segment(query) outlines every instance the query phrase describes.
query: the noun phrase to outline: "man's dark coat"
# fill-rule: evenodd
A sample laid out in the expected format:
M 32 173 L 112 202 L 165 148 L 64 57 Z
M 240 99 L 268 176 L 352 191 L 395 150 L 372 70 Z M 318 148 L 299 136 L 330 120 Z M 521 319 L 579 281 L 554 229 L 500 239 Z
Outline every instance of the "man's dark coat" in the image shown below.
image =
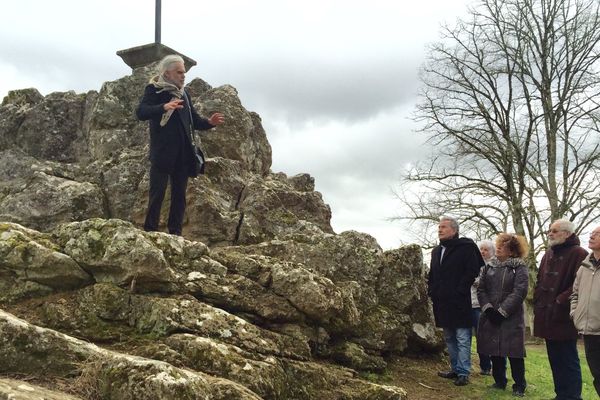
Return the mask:
M 544 255 L 541 261 L 533 296 L 534 312 L 534 336 L 552 340 L 577 340 L 578 334 L 570 317 L 570 297 L 578 268 L 587 255 L 587 251 L 579 246 L 580 242 L 577 235 L 573 234 L 562 244 L 552 246 Z
M 477 246 L 470 238 L 457 238 L 443 241 L 440 245 L 434 248 L 432 252 L 430 268 L 428 279 L 428 293 L 432 300 L 436 326 L 444 328 L 468 328 L 472 326 L 471 294 L 470 289 L 484 262 Z M 446 248 L 440 264 L 440 256 L 443 244 Z
M 192 122 L 195 130 L 207 130 L 215 127 L 206 120 L 200 117 L 189 100 L 189 93 L 184 98 L 184 107 L 174 111 L 164 128 L 159 125 L 164 112 L 163 105 L 171 101 L 172 96 L 167 90 L 157 94 L 157 87 L 149 84 L 146 88 L 142 99 L 136 111 L 137 116 L 141 121 L 149 120 L 150 132 L 150 146 L 149 155 L 151 163 L 159 172 L 171 174 L 178 168 L 185 168 L 190 170 L 189 176 L 194 176 L 191 168 L 194 155 L 190 138 Z M 190 122 L 190 110 L 192 120 Z

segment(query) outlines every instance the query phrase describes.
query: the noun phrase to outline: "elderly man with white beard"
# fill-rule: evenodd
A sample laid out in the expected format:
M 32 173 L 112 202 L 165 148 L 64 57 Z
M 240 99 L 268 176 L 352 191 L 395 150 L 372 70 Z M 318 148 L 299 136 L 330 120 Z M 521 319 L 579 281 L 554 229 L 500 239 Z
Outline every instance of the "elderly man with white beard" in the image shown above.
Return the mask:
M 534 309 L 534 335 L 545 339 L 549 362 L 552 370 L 556 400 L 581 400 L 582 382 L 580 364 L 577 347 L 578 333 L 570 317 L 570 299 L 577 270 L 587 255 L 587 251 L 580 246 L 579 238 L 574 234 L 575 228 L 573 222 L 565 219 L 559 219 L 552 223 L 548 232 L 548 241 L 549 247 L 541 261 L 537 276 L 537 281 L 534 291 L 533 299 Z

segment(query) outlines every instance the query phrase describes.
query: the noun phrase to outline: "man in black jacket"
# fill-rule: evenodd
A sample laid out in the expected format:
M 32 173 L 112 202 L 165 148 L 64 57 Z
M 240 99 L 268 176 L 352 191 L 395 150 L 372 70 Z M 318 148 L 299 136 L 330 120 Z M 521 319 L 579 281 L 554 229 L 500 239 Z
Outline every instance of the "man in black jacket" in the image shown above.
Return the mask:
M 436 326 L 443 328 L 445 339 L 450 357 L 451 371 L 437 373 L 442 377 L 454 380 L 454 385 L 461 386 L 468 384 L 468 377 L 470 373 L 471 335 L 472 324 L 470 288 L 484 263 L 483 259 L 477 246 L 470 238 L 459 238 L 459 224 L 454 218 L 442 216 L 438 226 L 438 237 L 441 243 L 432 250 L 430 269 L 428 277 L 428 293 L 432 300 L 434 314 Z
M 158 231 L 160 212 L 168 181 L 171 180 L 171 202 L 167 226 L 170 234 L 181 235 L 186 202 L 185 198 L 188 178 L 196 175 L 194 168 L 194 151 L 192 140 L 193 130 L 208 130 L 222 123 L 225 119 L 221 113 L 214 113 L 207 119 L 200 117 L 194 108 L 187 93 L 184 88 L 185 72 L 184 60 L 179 55 L 170 55 L 163 58 L 158 65 L 158 75 L 152 77 L 145 89 L 144 95 L 136 111 L 137 117 L 143 121 L 148 120 L 150 129 L 150 180 L 148 209 L 144 225 L 146 231 Z

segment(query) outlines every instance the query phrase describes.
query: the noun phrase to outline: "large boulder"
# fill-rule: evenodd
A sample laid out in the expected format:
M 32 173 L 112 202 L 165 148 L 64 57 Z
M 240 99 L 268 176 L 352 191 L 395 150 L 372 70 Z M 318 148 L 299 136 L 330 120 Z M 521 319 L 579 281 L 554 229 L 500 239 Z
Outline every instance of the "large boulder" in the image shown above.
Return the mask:
M 66 393 L 48 389 L 31 383 L 12 379 L 4 379 L 0 378 L 0 398 L 8 400 L 77 400 L 82 400 L 82 398 L 73 396 Z
M 204 374 L 200 372 L 177 368 L 167 363 L 123 354 L 102 349 L 92 344 L 70 337 L 55 331 L 35 326 L 10 314 L 0 310 L 0 357 L 3 361 L 0 365 L 0 373 L 25 374 L 38 378 L 47 377 L 71 378 L 78 375 L 84 377 L 85 390 L 101 398 L 108 398 L 128 400 L 145 399 L 196 399 L 200 396 L 212 399 L 232 400 L 257 400 L 261 398 L 237 383 Z
M 170 267 L 161 250 L 157 248 L 149 237 L 136 229 L 131 224 L 118 220 L 109 220 L 94 219 L 79 223 L 72 223 L 59 226 L 54 232 L 55 237 L 65 253 L 76 261 L 93 276 L 96 282 L 110 282 L 119 285 L 129 285 L 134 281 L 139 289 L 148 290 L 169 290 L 176 278 L 175 273 Z
M 203 146 L 210 158 L 217 156 L 224 158 L 241 161 L 245 169 L 259 175 L 265 175 L 270 171 L 272 151 L 259 117 L 256 113 L 248 112 L 242 105 L 236 89 L 228 84 L 220 87 L 203 92 L 199 98 L 194 104 L 200 114 L 208 116 L 215 112 L 220 112 L 226 115 L 225 123 L 217 128 L 206 133 L 203 139 Z
M 153 66 L 136 69 L 133 74 L 104 84 L 100 90 L 81 94 L 55 92 L 43 98 L 34 88 L 11 92 L 0 106 L 0 150 L 12 158 L 27 158 L 10 162 L 28 167 L 15 169 L 8 165 L 0 166 L 0 175 L 11 175 L 11 185 L 4 184 L 0 193 L 0 216 L 4 219 L 42 230 L 49 230 L 63 222 L 80 221 L 92 217 L 119 218 L 142 225 L 147 201 L 148 177 L 148 124 L 135 118 L 135 111 L 144 88 L 154 71 Z M 314 191 L 314 181 L 307 175 L 288 179 L 284 174 L 271 174 L 271 148 L 259 116 L 243 107 L 235 88 L 228 85 L 214 88 L 197 78 L 188 85 L 194 103 L 201 114 L 207 116 L 216 111 L 224 112 L 227 121 L 218 127 L 202 133 L 202 145 L 208 158 L 206 175 L 190 181 L 188 188 L 188 205 L 183 234 L 213 246 L 261 242 L 296 232 L 306 224 L 314 224 L 315 228 L 331 233 L 331 212 L 319 193 Z M 169 198 L 167 193 L 161 220 L 166 220 Z M 57 162 L 72 165 L 67 172 L 51 163 Z M 31 169 L 32 164 L 40 164 L 41 168 Z
M 5 99 L 0 107 L 0 114 L 9 116 L 13 114 L 15 118 L 7 118 L 0 122 L 0 136 L 3 136 L 7 147 L 19 148 L 29 155 L 39 159 L 67 162 L 74 162 L 81 153 L 85 145 L 81 122 L 83 120 L 86 108 L 86 95 L 79 95 L 72 91 L 62 93 L 58 92 L 52 93 L 42 99 L 39 95 L 39 92 L 30 89 L 19 92 L 13 92 Z
M 50 293 L 54 291 L 69 290 L 90 284 L 93 280 L 91 275 L 84 271 L 71 257 L 58 251 L 58 247 L 49 240 L 49 235 L 45 235 L 13 223 L 0 223 L 0 302 L 9 302 L 34 296 Z
M 440 351 L 442 340 L 432 321 L 420 248 L 412 246 L 384 252 L 372 236 L 352 231 L 336 234 L 331 227 L 331 212 L 308 173 L 291 176 L 271 171 L 271 150 L 260 116 L 244 108 L 234 87 L 227 85 L 214 88 L 198 78 L 187 85 L 192 101 L 202 116 L 218 111 L 225 114 L 225 123 L 200 135 L 207 158 L 206 174 L 188 181 L 183 237 L 139 230 L 144 221 L 148 192 L 148 123 L 136 120 L 135 108 L 154 69 L 150 65 L 84 94 L 65 92 L 43 96 L 33 88 L 10 92 L 0 106 L 0 222 L 0 263 L 0 306 L 45 328 L 40 328 L 0 313 L 0 372 L 75 379 L 74 386 L 87 388 L 88 392 L 69 391 L 83 398 L 232 398 L 306 399 L 323 398 L 387 400 L 406 398 L 402 389 L 372 384 L 358 378 L 357 371 L 382 371 L 387 354 L 414 351 Z M 161 215 L 163 230 L 170 204 L 167 191 Z M 75 341 L 75 337 L 104 345 L 106 349 Z

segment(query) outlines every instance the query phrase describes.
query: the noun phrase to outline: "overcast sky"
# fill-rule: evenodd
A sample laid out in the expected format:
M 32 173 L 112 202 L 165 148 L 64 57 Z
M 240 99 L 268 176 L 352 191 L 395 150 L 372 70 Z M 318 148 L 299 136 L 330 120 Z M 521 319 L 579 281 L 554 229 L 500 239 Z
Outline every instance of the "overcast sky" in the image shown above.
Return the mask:
M 189 71 L 187 80 L 200 77 L 214 87 L 228 83 L 236 88 L 245 108 L 260 115 L 273 151 L 273 171 L 291 175 L 305 171 L 315 177 L 317 188 L 333 211 L 332 225 L 336 232 L 352 229 L 374 235 L 385 250 L 410 241 L 399 222 L 389 222 L 388 218 L 398 214 L 400 206 L 391 193 L 404 167 L 427 154 L 422 135 L 415 132 L 417 126 L 410 119 L 416 100 L 418 70 L 423 60 L 427 44 L 438 39 L 441 23 L 453 25 L 457 18 L 465 15 L 470 0 L 369 1 L 337 0 L 292 1 L 280 0 L 223 0 L 210 2 L 198 0 L 162 0 L 162 43 L 196 60 L 199 64 Z M 0 100 L 9 90 L 34 87 L 45 95 L 54 91 L 77 91 L 99 90 L 103 82 L 117 79 L 131 72 L 115 51 L 154 42 L 154 0 L 19 0 L 2 3 L 3 22 L 0 26 Z

